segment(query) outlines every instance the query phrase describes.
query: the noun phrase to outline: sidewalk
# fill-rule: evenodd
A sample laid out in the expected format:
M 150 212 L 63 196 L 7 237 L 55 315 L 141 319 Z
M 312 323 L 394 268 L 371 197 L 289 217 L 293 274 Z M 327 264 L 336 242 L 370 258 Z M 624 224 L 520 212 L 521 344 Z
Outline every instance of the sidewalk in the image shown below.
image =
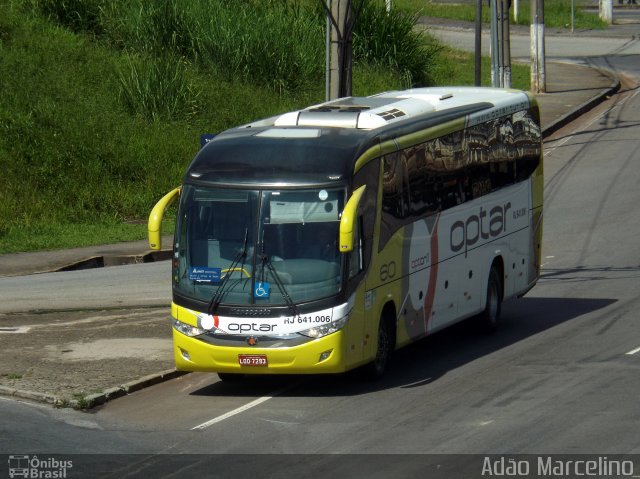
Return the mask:
M 145 263 L 170 259 L 173 237 L 165 235 L 162 239 L 163 251 L 153 251 L 149 249 L 148 241 L 144 240 L 106 245 L 102 245 L 61 250 L 18 253 L 0 255 L 0 276 L 16 276 L 48 272 L 88 269 L 93 268 L 129 264 Z

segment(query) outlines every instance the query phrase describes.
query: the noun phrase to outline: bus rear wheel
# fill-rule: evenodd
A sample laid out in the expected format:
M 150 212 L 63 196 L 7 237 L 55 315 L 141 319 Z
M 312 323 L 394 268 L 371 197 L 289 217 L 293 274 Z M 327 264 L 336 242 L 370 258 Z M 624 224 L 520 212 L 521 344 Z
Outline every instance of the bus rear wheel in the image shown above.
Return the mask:
M 501 313 L 502 295 L 502 281 L 498 270 L 495 266 L 491 268 L 488 280 L 486 298 L 486 302 L 484 310 L 478 315 L 478 324 L 482 331 L 489 333 L 495 331 L 497 328 Z

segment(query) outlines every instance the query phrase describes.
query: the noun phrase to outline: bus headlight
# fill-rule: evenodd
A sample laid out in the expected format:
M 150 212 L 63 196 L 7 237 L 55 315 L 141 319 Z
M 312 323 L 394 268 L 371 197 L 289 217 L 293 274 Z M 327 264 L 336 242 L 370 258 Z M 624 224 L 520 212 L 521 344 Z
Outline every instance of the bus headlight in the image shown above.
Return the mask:
M 173 327 L 179 332 L 187 336 L 192 337 L 198 336 L 203 334 L 206 332 L 204 329 L 197 327 L 181 322 L 177 320 L 174 320 Z
M 316 339 L 323 337 L 336 332 L 344 327 L 347 322 L 349 318 L 349 314 L 345 315 L 345 316 L 330 323 L 316 326 L 307 330 L 299 331 L 299 334 Z

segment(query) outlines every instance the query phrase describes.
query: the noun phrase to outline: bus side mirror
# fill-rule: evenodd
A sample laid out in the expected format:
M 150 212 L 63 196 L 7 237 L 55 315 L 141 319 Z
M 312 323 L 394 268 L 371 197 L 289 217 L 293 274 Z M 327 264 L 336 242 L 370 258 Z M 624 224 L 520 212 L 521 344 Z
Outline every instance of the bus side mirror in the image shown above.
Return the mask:
M 148 229 L 149 245 L 152 250 L 161 250 L 161 225 L 165 209 L 172 202 L 180 195 L 180 187 L 178 187 L 168 193 L 156 203 L 150 214 L 148 222 Z
M 354 237 L 357 226 L 357 213 L 359 204 L 367 185 L 364 185 L 355 190 L 345 206 L 341 216 L 339 234 L 339 249 L 340 253 L 344 253 L 351 252 L 354 247 Z

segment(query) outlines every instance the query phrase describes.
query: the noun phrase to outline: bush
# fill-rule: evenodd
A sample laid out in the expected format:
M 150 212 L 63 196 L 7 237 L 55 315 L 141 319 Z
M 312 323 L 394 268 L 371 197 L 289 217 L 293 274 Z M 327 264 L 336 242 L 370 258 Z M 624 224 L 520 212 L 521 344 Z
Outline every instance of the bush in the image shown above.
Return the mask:
M 441 48 L 433 38 L 427 34 L 414 28 L 418 19 L 418 14 L 411 15 L 397 9 L 393 9 L 389 13 L 383 4 L 369 0 L 364 0 L 364 5 L 354 27 L 354 57 L 357 61 L 380 65 L 399 71 L 404 78 L 407 86 L 427 86 L 432 83 L 430 74 L 435 64 L 436 57 Z

